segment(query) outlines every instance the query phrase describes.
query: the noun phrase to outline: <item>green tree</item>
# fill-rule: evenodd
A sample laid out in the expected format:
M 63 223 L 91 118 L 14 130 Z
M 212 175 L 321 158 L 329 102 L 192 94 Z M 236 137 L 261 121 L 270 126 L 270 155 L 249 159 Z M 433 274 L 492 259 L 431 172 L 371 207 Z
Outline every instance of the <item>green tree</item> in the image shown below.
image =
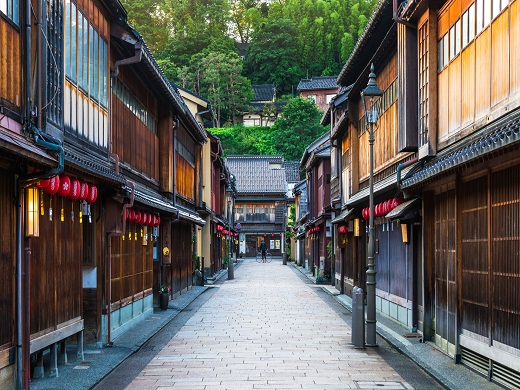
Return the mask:
M 303 74 L 297 62 L 295 26 L 291 19 L 281 19 L 269 20 L 261 25 L 258 30 L 254 32 L 252 41 L 248 48 L 244 66 L 245 75 L 251 80 L 252 84 L 275 84 L 279 93 L 289 93 L 292 86 L 296 85 Z
M 276 153 L 282 154 L 287 161 L 300 160 L 306 147 L 328 129 L 320 124 L 322 113 L 311 101 L 297 97 L 289 100 L 287 104 L 285 105 L 281 116 L 271 128 L 272 132 L 272 139 Z
M 169 32 L 170 20 L 162 7 L 163 3 L 158 0 L 123 0 L 122 4 L 128 12 L 128 21 L 130 25 L 143 36 L 148 46 L 153 52 L 157 51 L 166 44 L 169 38 Z

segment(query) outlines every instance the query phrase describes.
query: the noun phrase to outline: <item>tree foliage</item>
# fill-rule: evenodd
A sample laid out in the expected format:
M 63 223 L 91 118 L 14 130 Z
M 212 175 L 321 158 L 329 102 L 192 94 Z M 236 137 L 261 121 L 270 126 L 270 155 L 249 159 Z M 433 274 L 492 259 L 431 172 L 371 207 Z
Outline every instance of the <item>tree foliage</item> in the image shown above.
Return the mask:
M 281 116 L 272 127 L 245 127 L 241 125 L 216 129 L 208 129 L 211 133 L 220 138 L 224 151 L 228 154 L 282 154 L 287 161 L 300 160 L 306 147 L 328 129 L 320 125 L 321 112 L 312 102 L 298 97 L 289 100 L 285 106 Z
M 297 97 L 289 100 L 284 107 L 281 117 L 275 121 L 275 125 L 271 127 L 273 137 L 272 142 L 274 143 L 276 152 L 284 155 L 286 160 L 300 160 L 306 147 L 328 129 L 320 124 L 322 113 L 311 101 Z

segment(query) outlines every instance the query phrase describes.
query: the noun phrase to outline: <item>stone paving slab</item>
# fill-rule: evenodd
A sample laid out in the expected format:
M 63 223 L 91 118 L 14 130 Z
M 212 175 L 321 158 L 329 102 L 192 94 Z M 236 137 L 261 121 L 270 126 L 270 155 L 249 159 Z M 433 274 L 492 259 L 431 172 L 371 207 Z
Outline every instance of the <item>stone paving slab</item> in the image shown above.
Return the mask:
M 131 389 L 345 389 L 353 388 L 376 389 L 408 389 L 412 388 L 379 354 L 377 349 L 355 350 L 350 343 L 351 327 L 330 306 L 326 304 L 312 285 L 307 284 L 289 267 L 276 260 L 270 263 L 261 263 L 245 260 L 235 272 L 235 279 L 224 283 L 192 316 L 126 388 Z

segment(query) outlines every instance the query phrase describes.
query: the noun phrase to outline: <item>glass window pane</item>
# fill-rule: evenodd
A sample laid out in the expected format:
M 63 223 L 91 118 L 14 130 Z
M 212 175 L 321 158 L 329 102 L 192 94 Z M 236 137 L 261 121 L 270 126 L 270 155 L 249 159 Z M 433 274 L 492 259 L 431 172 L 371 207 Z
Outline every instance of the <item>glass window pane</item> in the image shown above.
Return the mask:
M 93 56 L 94 50 L 94 41 L 93 37 L 94 35 L 94 31 L 92 26 L 89 26 L 90 35 L 90 53 L 89 58 L 90 74 L 89 91 L 90 95 L 93 95 L 94 81 L 94 54 Z
M 78 60 L 78 85 L 82 87 L 83 81 L 83 60 L 82 62 L 83 56 L 83 16 L 80 11 L 79 13 L 78 11 L 78 24 L 77 28 L 78 32 L 77 48 L 78 54 L 77 56 Z
M 88 22 L 86 18 L 84 16 L 83 21 L 83 51 L 82 49 L 83 55 L 83 82 L 82 86 L 85 91 L 88 91 L 88 66 L 86 66 L 89 62 L 89 55 L 88 51 L 89 47 L 88 32 Z
M 484 0 L 477 0 L 476 3 L 476 33 L 478 34 L 483 30 L 484 22 L 484 17 L 483 4 Z
M 72 80 L 76 81 L 76 62 L 77 58 L 76 45 L 76 36 L 77 22 L 76 7 L 74 3 L 71 3 L 71 15 L 70 13 L 71 21 L 71 29 L 70 33 L 71 51 L 70 55 L 71 65 L 71 71 L 70 76 Z
M 484 0 L 483 8 L 484 16 L 484 20 L 483 24 L 484 28 L 488 26 L 490 24 L 491 20 L 491 0 Z
M 470 43 L 474 38 L 475 36 L 475 6 L 473 3 L 468 10 L 468 37 Z
M 460 18 L 455 24 L 454 32 L 455 34 L 455 54 L 456 56 L 459 52 L 460 54 L 461 42 L 461 23 Z
M 65 26 L 65 71 L 66 75 L 70 77 L 71 72 L 70 71 L 70 11 L 71 7 L 70 2 L 69 0 L 66 0 L 65 7 L 65 19 L 66 17 Z

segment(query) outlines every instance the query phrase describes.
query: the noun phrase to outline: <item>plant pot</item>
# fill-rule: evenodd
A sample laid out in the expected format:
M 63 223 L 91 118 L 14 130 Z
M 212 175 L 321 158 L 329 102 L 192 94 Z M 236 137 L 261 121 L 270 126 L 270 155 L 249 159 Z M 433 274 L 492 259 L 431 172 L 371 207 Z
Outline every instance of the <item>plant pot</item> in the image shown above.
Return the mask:
M 169 298 L 169 294 L 167 293 L 160 293 L 159 296 L 159 301 L 160 309 L 163 310 L 167 310 L 168 306 Z

